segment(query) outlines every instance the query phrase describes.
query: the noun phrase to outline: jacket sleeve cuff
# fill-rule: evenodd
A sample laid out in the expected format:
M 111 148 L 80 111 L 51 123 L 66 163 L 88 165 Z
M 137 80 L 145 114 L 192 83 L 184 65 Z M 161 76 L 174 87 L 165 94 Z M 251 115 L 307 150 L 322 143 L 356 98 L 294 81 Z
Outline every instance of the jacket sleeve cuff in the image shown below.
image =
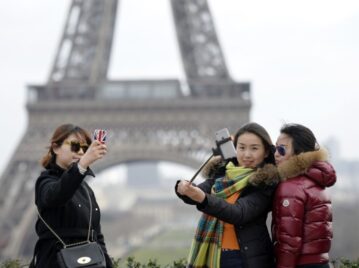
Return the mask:
M 95 175 L 91 168 L 89 167 L 87 167 L 87 169 L 82 168 L 79 164 L 80 163 L 77 163 L 77 167 L 80 174 L 83 175 L 87 176 L 88 175 L 94 177 L 95 177 Z
M 207 194 L 206 192 L 205 198 L 202 202 L 197 204 L 197 208 L 198 210 L 202 210 L 208 205 L 208 201 Z

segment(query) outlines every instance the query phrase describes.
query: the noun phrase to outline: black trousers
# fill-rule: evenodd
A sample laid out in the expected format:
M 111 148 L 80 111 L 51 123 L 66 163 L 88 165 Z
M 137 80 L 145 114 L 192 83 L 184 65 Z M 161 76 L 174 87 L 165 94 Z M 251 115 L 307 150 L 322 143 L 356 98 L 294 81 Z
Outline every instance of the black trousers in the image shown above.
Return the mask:
M 230 250 L 228 251 L 222 251 L 221 253 L 220 264 L 220 268 L 243 268 L 243 262 L 240 254 L 240 250 Z

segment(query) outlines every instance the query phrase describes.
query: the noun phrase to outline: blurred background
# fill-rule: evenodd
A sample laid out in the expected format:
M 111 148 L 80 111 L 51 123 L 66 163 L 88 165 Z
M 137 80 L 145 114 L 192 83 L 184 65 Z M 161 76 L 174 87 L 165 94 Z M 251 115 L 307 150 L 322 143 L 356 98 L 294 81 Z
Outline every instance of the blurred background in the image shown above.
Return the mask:
M 334 206 L 334 234 L 332 257 L 358 258 L 359 254 L 359 235 L 356 231 L 359 221 L 358 199 L 359 183 L 358 126 L 355 115 L 359 113 L 359 77 L 357 73 L 359 65 L 359 37 L 356 33 L 359 27 L 359 2 L 346 0 L 291 1 L 275 0 L 269 2 L 262 0 L 208 0 L 217 35 L 232 79 L 251 83 L 251 101 L 250 120 L 262 124 L 269 132 L 275 142 L 281 125 L 286 122 L 302 123 L 312 129 L 320 143 L 328 148 L 338 175 L 337 184 L 330 190 Z M 174 259 L 186 256 L 199 214 L 192 208 L 184 206 L 174 195 L 173 188 L 175 181 L 180 178 L 189 178 L 195 170 L 191 167 L 173 162 L 144 161 L 124 164 L 104 170 L 90 182 L 95 190 L 102 211 L 103 227 L 110 253 L 116 257 L 134 255 L 139 258 L 156 258 L 166 263 Z M 0 60 L 1 80 L 0 117 L 2 149 L 0 153 L 0 175 L 5 170 L 28 125 L 26 106 L 28 99 L 26 84 L 45 84 L 50 73 L 71 1 L 28 0 L 23 2 L 5 1 L 0 10 Z M 121 0 L 118 6 L 114 37 L 108 74 L 109 79 L 163 79 L 175 77 L 183 81 L 185 77 L 169 1 Z

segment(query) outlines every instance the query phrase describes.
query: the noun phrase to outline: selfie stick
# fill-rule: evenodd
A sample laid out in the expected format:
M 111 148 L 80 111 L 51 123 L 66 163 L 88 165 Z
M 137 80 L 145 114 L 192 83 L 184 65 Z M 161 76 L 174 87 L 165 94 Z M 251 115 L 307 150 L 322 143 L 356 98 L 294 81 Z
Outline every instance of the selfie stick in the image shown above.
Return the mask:
M 215 154 L 211 154 L 211 155 L 201 166 L 194 175 L 191 179 L 190 182 L 192 183 L 196 177 L 207 163 L 209 162 L 214 155 Z
M 190 182 L 192 183 L 196 177 L 207 163 L 211 160 L 213 156 L 221 155 L 222 159 L 226 160 L 231 158 L 234 157 L 235 157 L 235 151 L 234 151 L 234 155 L 228 155 L 227 153 L 226 157 L 222 151 L 221 145 L 228 142 L 232 140 L 231 137 L 229 137 L 216 142 L 216 148 L 212 148 L 212 152 L 213 152 L 211 155 L 202 165 L 197 171 L 191 179 Z M 234 150 L 234 146 L 233 149 Z

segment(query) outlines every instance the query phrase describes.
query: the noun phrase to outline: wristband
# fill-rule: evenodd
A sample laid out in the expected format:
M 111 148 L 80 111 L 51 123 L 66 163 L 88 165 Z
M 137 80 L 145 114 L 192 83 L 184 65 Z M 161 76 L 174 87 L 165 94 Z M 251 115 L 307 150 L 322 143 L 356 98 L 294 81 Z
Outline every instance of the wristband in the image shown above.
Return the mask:
M 77 164 L 80 174 L 84 175 L 86 173 L 87 169 L 83 168 L 79 163 Z

